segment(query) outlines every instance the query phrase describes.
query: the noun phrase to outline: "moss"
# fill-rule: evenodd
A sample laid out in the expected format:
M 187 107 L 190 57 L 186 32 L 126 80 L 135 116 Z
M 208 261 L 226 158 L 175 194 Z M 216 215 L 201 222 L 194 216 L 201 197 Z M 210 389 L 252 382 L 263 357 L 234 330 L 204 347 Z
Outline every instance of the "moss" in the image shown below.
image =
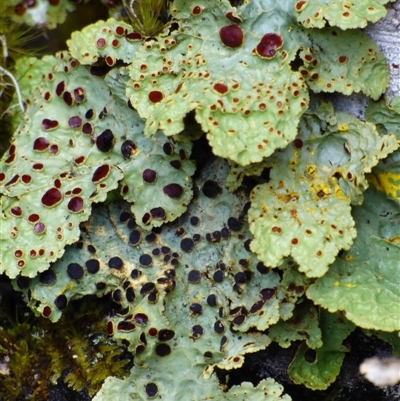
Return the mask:
M 0 328 L 0 366 L 3 372 L 0 376 L 0 393 L 5 401 L 16 401 L 23 400 L 42 401 L 48 399 L 49 388 L 61 378 L 68 386 L 77 391 L 85 390 L 92 396 L 99 390 L 105 378 L 110 375 L 122 377 L 128 373 L 131 362 L 124 348 L 108 337 L 104 329 L 103 319 L 107 312 L 107 303 L 94 299 L 85 299 L 84 302 L 74 304 L 56 326 L 43 318 L 34 318 L 30 316 L 25 322 L 13 321 L 4 310 L 0 310 L 1 319 L 9 322 Z

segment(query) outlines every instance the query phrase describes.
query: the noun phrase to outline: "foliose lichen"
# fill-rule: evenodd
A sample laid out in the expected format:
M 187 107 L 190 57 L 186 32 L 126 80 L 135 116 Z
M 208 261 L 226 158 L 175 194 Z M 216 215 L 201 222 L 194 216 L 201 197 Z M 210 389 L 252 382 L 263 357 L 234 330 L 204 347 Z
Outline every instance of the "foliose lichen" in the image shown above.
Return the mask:
M 27 111 L 13 114 L 11 123 L 15 131 L 11 145 L 0 162 L 1 250 L 0 272 L 12 278 L 14 288 L 22 293 L 35 314 L 59 325 L 73 303 L 89 295 L 112 297 L 112 312 L 102 324 L 110 339 L 126 344 L 135 362 L 127 379 L 108 377 L 94 400 L 110 400 L 116 391 L 127 399 L 187 399 L 189 387 L 191 398 L 290 400 L 280 385 L 268 377 L 255 386 L 246 382 L 230 388 L 216 376 L 218 368 L 227 371 L 243 367 L 245 355 L 265 349 L 273 340 L 283 347 L 302 340 L 288 372 L 293 381 L 314 389 L 325 389 L 335 380 L 347 350 L 342 343 L 356 325 L 388 334 L 400 330 L 398 310 L 399 244 L 399 163 L 398 99 L 370 104 L 364 122 L 344 112 L 337 112 L 315 92 L 340 92 L 346 95 L 359 91 L 377 100 L 385 90 L 389 78 L 384 56 L 364 33 L 355 29 L 383 16 L 385 1 L 337 2 L 330 8 L 325 2 L 252 0 L 236 7 L 224 0 L 218 2 L 175 0 L 155 31 L 133 29 L 129 23 L 112 19 L 100 21 L 73 34 L 66 51 L 39 59 L 31 57 L 19 60 L 14 71 Z M 199 155 L 199 141 L 204 131 L 214 154 Z M 76 376 L 67 377 L 71 386 L 82 389 L 83 382 Z M 95 394 L 100 383 L 92 378 L 91 393 Z M 58 363 L 56 375 L 60 374 L 64 362 Z
M 75 5 L 73 1 L 67 0 L 8 0 L 1 3 L 0 8 L 2 15 L 21 25 L 25 24 L 29 26 L 36 26 L 49 29 L 54 29 L 59 24 L 65 22 L 68 12 L 75 10 Z
M 261 332 L 282 318 L 290 318 L 293 305 L 281 303 L 285 294 L 281 288 L 279 275 L 269 270 L 249 252 L 250 235 L 247 224 L 241 217 L 245 200 L 230 193 L 222 186 L 228 170 L 226 165 L 221 161 L 209 167 L 195 184 L 199 187 L 199 194 L 182 217 L 167 226 L 159 233 L 144 230 L 136 224 L 127 204 L 120 201 L 109 205 L 108 209 L 96 208 L 86 226 L 82 228 L 82 240 L 75 246 L 69 247 L 63 257 L 48 270 L 30 280 L 21 276 L 15 280 L 15 286 L 29 296 L 29 305 L 45 317 L 57 321 L 70 301 L 92 293 L 100 296 L 111 291 L 113 301 L 118 305 L 116 316 L 107 323 L 108 334 L 117 339 L 129 341 L 131 351 L 135 356 L 135 368 L 131 373 L 130 381 L 136 384 L 135 394 L 142 394 L 147 385 L 156 386 L 161 397 L 170 394 L 171 380 L 177 399 L 186 391 L 186 380 L 193 380 L 192 373 L 186 379 L 159 368 L 165 363 L 179 366 L 185 372 L 198 372 L 197 389 L 192 387 L 194 398 L 202 394 L 207 377 L 215 383 L 214 367 L 232 369 L 242 366 L 245 354 L 265 348 L 271 340 Z M 142 384 L 141 367 L 146 367 L 146 383 Z M 258 333 L 248 333 L 249 328 L 258 329 Z M 182 364 L 187 364 L 187 369 L 182 368 Z M 101 246 L 106 241 L 108 246 Z
M 300 271 L 304 272 L 310 277 L 319 277 L 325 274 L 340 249 L 348 249 L 356 235 L 353 220 L 350 213 L 352 204 L 362 203 L 362 194 L 368 185 L 364 176 L 376 164 L 399 146 L 394 135 L 379 136 L 373 124 L 362 122 L 347 113 L 333 114 L 333 109 L 327 110 L 327 105 L 323 105 L 321 110 L 316 109 L 315 114 L 305 114 L 299 126 L 299 134 L 290 147 L 265 160 L 264 167 L 271 167 L 270 181 L 254 188 L 251 195 L 252 206 L 249 211 L 250 229 L 255 236 L 251 248 L 266 265 L 273 267 L 282 263 L 284 256 L 291 255 L 298 262 Z M 330 120 L 326 121 L 324 113 L 328 113 Z
M 0 265 L 0 271 L 14 277 L 20 273 L 32 277 L 46 268 L 63 254 L 65 245 L 75 242 L 79 236 L 79 223 L 88 219 L 91 212 L 92 203 L 105 201 L 108 192 L 120 186 L 121 196 L 133 203 L 132 209 L 140 225 L 152 227 L 174 219 L 185 211 L 192 195 L 191 182 L 194 166 L 189 159 L 191 144 L 176 144 L 168 139 L 160 132 L 150 140 L 141 135 L 143 123 L 135 111 L 130 108 L 124 93 L 119 91 L 124 85 L 124 70 L 113 71 L 104 79 L 97 76 L 98 70 L 80 66 L 78 62 L 66 53 L 59 53 L 58 57 L 46 56 L 43 60 L 29 59 L 30 70 L 21 63 L 17 67 L 23 70 L 26 78 L 21 86 L 24 94 L 29 81 L 33 81 L 33 86 L 26 100 L 30 105 L 0 165 L 0 189 L 2 193 L 2 228 L 6 234 L 1 240 L 4 253 Z M 25 239 L 20 242 L 16 239 L 22 232 Z M 41 86 L 35 86 L 41 76 Z
M 222 1 L 217 4 L 202 0 L 194 4 L 183 0 L 174 2 L 171 8 L 173 29 L 163 31 L 159 38 L 140 43 L 141 35 L 112 20 L 89 27 L 80 34 L 75 34 L 68 43 L 72 53 L 80 62 L 91 64 L 101 55 L 106 55 L 105 60 L 127 59 L 134 53 L 135 62 L 130 65 L 130 80 L 126 90 L 132 104 L 146 121 L 144 133 L 148 137 L 161 128 L 167 136 L 176 135 L 184 129 L 184 116 L 194 109 L 197 120 L 206 132 L 214 153 L 243 165 L 256 162 L 270 155 L 275 149 L 284 147 L 296 137 L 296 127 L 308 104 L 307 86 L 315 92 L 330 92 L 337 91 L 347 94 L 362 91 L 376 99 L 387 88 L 388 70 L 382 54 L 368 36 L 359 31 L 344 31 L 334 28 L 326 28 L 314 31 L 311 40 L 307 30 L 297 23 L 295 2 L 276 3 L 267 0 L 246 2 L 240 7 L 232 7 L 228 1 Z M 375 79 L 365 85 L 372 73 Z M 355 52 L 352 46 L 354 42 L 359 43 Z M 112 46 L 116 40 L 119 46 Z

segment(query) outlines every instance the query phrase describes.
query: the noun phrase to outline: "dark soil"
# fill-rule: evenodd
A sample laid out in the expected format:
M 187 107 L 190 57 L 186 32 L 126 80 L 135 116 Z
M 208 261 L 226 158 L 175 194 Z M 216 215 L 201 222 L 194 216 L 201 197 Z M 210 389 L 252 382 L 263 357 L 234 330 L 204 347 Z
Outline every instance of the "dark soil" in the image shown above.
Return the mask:
M 298 344 L 293 344 L 287 349 L 280 348 L 276 343 L 271 344 L 265 351 L 247 355 L 243 367 L 229 372 L 228 386 L 232 386 L 244 381 L 250 381 L 255 385 L 264 378 L 271 377 L 284 386 L 286 394 L 290 395 L 293 401 L 394 401 L 400 399 L 400 384 L 392 387 L 376 387 L 359 374 L 359 366 L 365 358 L 376 356 L 381 357 L 392 356 L 391 346 L 375 336 L 367 336 L 361 329 L 357 328 L 345 341 L 347 346 L 352 350 L 345 356 L 341 371 L 336 381 L 326 391 L 313 391 L 303 386 L 294 384 L 289 378 L 286 372 L 287 368 L 295 354 Z

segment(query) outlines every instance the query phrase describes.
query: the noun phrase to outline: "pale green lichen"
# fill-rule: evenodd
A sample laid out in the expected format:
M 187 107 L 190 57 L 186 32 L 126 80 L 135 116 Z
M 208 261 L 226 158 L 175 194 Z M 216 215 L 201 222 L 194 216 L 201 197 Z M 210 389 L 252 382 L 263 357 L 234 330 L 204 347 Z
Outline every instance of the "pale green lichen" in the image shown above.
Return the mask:
M 400 116 L 400 95 L 391 99 L 385 98 L 379 102 L 371 101 L 369 103 L 365 115 L 366 120 L 376 124 L 377 128 L 383 133 L 392 133 L 398 137 L 396 138 L 400 138 L 400 128 L 399 124 Z
M 185 373 L 186 363 L 187 359 L 183 359 L 183 364 L 181 365 L 182 358 L 179 363 L 178 372 L 172 371 L 169 377 L 170 382 L 167 384 L 175 390 L 168 392 L 169 396 L 174 397 L 174 399 L 185 399 L 188 394 L 187 388 L 192 388 L 199 389 L 197 394 L 192 399 L 195 401 L 201 400 L 205 397 L 213 398 L 218 397 L 218 400 L 231 401 L 236 401 L 239 397 L 251 401 L 258 401 L 262 396 L 263 401 L 289 401 L 292 399 L 287 395 L 282 395 L 283 388 L 271 378 L 263 379 L 256 387 L 248 382 L 244 382 L 240 385 L 233 386 L 227 391 L 219 387 L 216 379 L 205 382 L 195 377 L 189 380 L 179 372 L 181 370 Z M 132 380 L 122 380 L 111 376 L 105 380 L 103 387 L 92 401 L 107 401 L 114 396 L 116 392 L 121 393 L 119 397 L 120 401 L 131 401 L 132 396 L 144 401 L 150 398 L 144 391 L 147 383 L 140 382 L 136 386 Z M 169 384 L 175 384 L 177 377 L 184 383 L 184 387 L 177 389 Z M 167 363 L 160 366 L 166 372 L 171 371 L 171 365 Z M 160 393 L 159 398 L 165 395 Z M 208 387 L 213 382 L 213 386 Z
M 400 286 L 399 239 L 400 227 L 399 222 L 400 212 L 399 205 L 387 198 L 372 186 L 366 192 L 364 204 L 354 208 L 353 213 L 356 223 L 358 235 L 352 247 L 331 265 L 327 274 L 309 287 L 306 295 L 317 304 L 322 306 L 332 312 L 339 310 L 345 312 L 347 318 L 362 328 L 389 331 L 400 330 L 400 315 L 398 306 L 400 301 Z
M 321 336 L 322 336 L 321 330 L 318 324 L 319 322 L 319 317 L 318 310 L 310 302 L 304 302 L 296 307 L 292 317 L 286 321 L 280 321 L 268 329 L 268 334 L 272 341 L 277 342 L 283 348 L 288 348 L 293 341 L 304 340 L 308 347 L 312 349 L 320 348 L 323 345 Z
M 241 7 L 233 7 L 225 0 L 216 4 L 201 0 L 194 5 L 184 0 L 179 0 L 170 7 L 174 29 L 166 30 L 156 39 L 141 40 L 141 35 L 130 31 L 126 24 L 114 20 L 100 21 L 73 35 L 68 43 L 71 53 L 83 63 L 94 64 L 101 56 L 109 66 L 120 60 L 129 63 L 131 81 L 127 83 L 126 91 L 133 105 L 146 120 L 145 135 L 150 136 L 161 128 L 167 136 L 180 134 L 184 127 L 183 118 L 194 109 L 196 119 L 207 134 L 214 153 L 233 160 L 241 165 L 257 162 L 271 154 L 275 149 L 284 147 L 295 138 L 298 121 L 308 104 L 307 84 L 314 92 L 328 92 L 339 91 L 346 94 L 362 91 L 376 99 L 380 96 L 387 86 L 389 75 L 383 55 L 369 37 L 360 31 L 344 31 L 332 28 L 316 29 L 310 37 L 309 31 L 296 23 L 295 2 L 276 3 L 269 0 L 246 2 Z M 356 52 L 353 46 L 354 41 L 358 43 Z
M 328 24 L 331 26 L 336 26 L 342 29 L 364 28 L 368 22 L 376 22 L 380 19 L 386 16 L 386 9 L 383 5 L 396 0 L 337 0 L 332 2 L 325 0 L 298 0 L 295 4 L 295 8 L 298 14 L 297 19 L 304 27 L 311 28 L 323 28 Z
M 354 324 L 350 322 L 340 313 L 331 314 L 321 309 L 320 314 L 320 325 L 322 333 L 322 339 L 323 345 L 310 354 L 312 355 L 307 355 L 309 349 L 305 343 L 301 344 L 294 359 L 288 369 L 288 376 L 297 384 L 302 384 L 314 390 L 324 390 L 328 388 L 330 384 L 334 382 L 339 373 L 345 354 L 350 351 L 342 343 L 355 328 Z
M 348 249 L 356 235 L 353 220 L 350 213 L 352 205 L 362 202 L 362 194 L 368 185 L 364 175 L 383 158 L 397 148 L 398 144 L 393 135 L 380 136 L 372 124 L 362 122 L 347 113 L 337 113 L 334 117 L 335 123 L 324 121 L 317 110 L 315 114 L 306 114 L 300 126 L 299 135 L 292 145 L 264 162 L 265 167 L 272 168 L 270 181 L 254 188 L 251 195 L 252 206 L 249 211 L 250 229 L 255 237 L 250 247 L 265 264 L 271 267 L 279 266 L 283 261 L 283 257 L 291 255 L 299 265 L 299 270 L 306 273 L 309 277 L 319 277 L 324 276 L 340 249 Z
M 127 23 L 110 18 L 106 22 L 101 20 L 84 28 L 80 31 L 73 32 L 67 43 L 71 55 L 84 65 L 89 64 L 94 64 L 102 60 L 109 66 L 113 66 L 118 61 L 129 63 L 133 61 L 134 55 L 138 48 L 142 43 L 141 36 L 134 33 L 131 26 Z
M 226 163 L 219 160 L 204 170 L 196 184 L 202 193 L 190 205 L 187 212 L 173 224 L 166 226 L 157 234 L 135 227 L 129 212 L 129 205 L 124 202 L 111 203 L 107 209 L 96 208 L 88 222 L 83 226 L 81 244 L 68 248 L 64 256 L 48 271 L 31 280 L 27 286 L 22 278 L 15 280 L 15 286 L 30 294 L 29 304 L 39 313 L 54 321 L 58 320 L 64 308 L 72 300 L 94 292 L 99 296 L 111 291 L 113 300 L 120 305 L 115 316 L 108 323 L 108 332 L 117 339 L 129 341 L 129 350 L 135 355 L 135 367 L 126 383 L 136 397 L 146 397 L 146 384 L 155 383 L 161 397 L 180 399 L 188 390 L 188 380 L 192 383 L 190 387 L 191 397 L 201 400 L 205 384 L 214 396 L 224 397 L 223 386 L 219 386 L 213 370 L 217 367 L 224 369 L 238 369 L 243 363 L 245 354 L 263 349 L 269 345 L 270 339 L 261 332 L 282 318 L 287 319 L 292 315 L 293 303 L 282 303 L 284 295 L 279 276 L 258 262 L 248 249 L 248 243 L 251 239 L 247 224 L 239 220 L 246 198 L 232 195 L 222 186 L 228 170 Z M 251 390 L 245 386 L 232 391 L 248 391 L 249 397 L 257 397 L 263 384 Z M 268 381 L 268 390 L 280 400 L 281 388 Z M 164 364 L 177 367 L 184 375 L 175 374 L 173 370 L 164 368 Z
M 54 29 L 57 25 L 65 22 L 68 12 L 74 11 L 76 7 L 74 3 L 69 0 L 59 0 L 55 1 L 43 0 L 37 0 L 29 2 L 25 2 L 20 0 L 8 0 L 1 3 L 1 7 L 0 8 L 1 14 L 11 19 L 18 24 L 25 24 L 29 26 L 35 26 L 50 29 Z
M 399 201 L 398 156 L 398 102 L 370 104 L 365 123 L 345 113 L 334 113 L 329 103 L 309 106 L 309 90 L 316 92 L 362 92 L 377 100 L 388 85 L 388 68 L 378 47 L 362 32 L 349 29 L 381 18 L 386 1 L 338 2 L 329 6 L 324 2 L 253 0 L 235 8 L 226 0 L 217 2 L 177 0 L 170 6 L 171 18 L 160 33 L 142 37 L 124 22 L 111 19 L 95 23 L 74 34 L 68 44 L 71 52 L 41 59 L 27 58 L 17 63 L 16 74 L 27 109 L 20 124 L 20 113 L 14 115 L 14 142 L 0 163 L 1 225 L 6 234 L 0 240 L 4 256 L 0 268 L 25 295 L 34 312 L 56 322 L 71 301 L 93 294 L 100 296 L 111 293 L 115 312 L 105 323 L 109 335 L 127 343 L 135 364 L 128 379 L 108 378 L 94 400 L 109 400 L 117 392 L 127 399 L 205 399 L 290 400 L 272 379 L 263 380 L 255 387 L 247 382 L 229 389 L 216 378 L 216 368 L 228 370 L 241 368 L 246 354 L 265 349 L 272 339 L 284 347 L 297 340 L 304 340 L 288 372 L 295 382 L 313 389 L 325 389 L 337 376 L 346 350 L 342 342 L 355 326 L 387 331 L 399 330 L 397 281 L 389 278 L 398 276 L 398 204 L 384 197 Z M 214 153 L 229 159 L 230 167 L 220 158 L 205 167 L 201 156 L 194 181 L 195 166 L 191 159 L 192 143 L 201 137 L 204 130 Z M 368 179 L 381 191 L 367 190 L 363 207 L 350 208 L 363 202 L 368 183 L 364 175 L 376 166 Z M 348 319 L 313 306 L 304 296 L 332 312 L 343 311 Z M 247 193 L 243 190 L 254 175 L 260 184 Z M 351 249 L 357 227 L 360 234 Z M 249 224 L 246 218 L 250 191 Z M 283 275 L 269 269 L 279 266 Z M 39 221 L 28 222 L 37 213 Z
M 54 300 L 63 294 L 68 302 L 95 291 L 99 296 L 116 289 L 129 279 L 132 270 L 141 269 L 142 275 L 134 280 L 131 286 L 139 294 L 141 286 L 147 282 L 155 282 L 178 263 L 179 269 L 183 266 L 200 272 L 203 281 L 192 288 L 204 297 L 213 288 L 217 297 L 221 297 L 219 304 L 231 308 L 244 307 L 249 311 L 257 301 L 262 301 L 256 306 L 256 311 L 248 316 L 235 330 L 247 331 L 251 326 L 263 331 L 282 317 L 286 319 L 291 316 L 292 304 L 280 304 L 283 298 L 295 290 L 289 287 L 280 288 L 279 276 L 263 266 L 248 250 L 251 237 L 246 223 L 239 221 L 245 199 L 231 194 L 221 186 L 221 193 L 212 198 L 202 194 L 191 203 L 187 212 L 171 226 L 163 228 L 159 235 L 142 229 L 134 223 L 134 218 L 129 213 L 129 205 L 124 202 L 111 203 L 107 209 L 96 208 L 88 222 L 83 225 L 81 241 L 67 249 L 65 255 L 51 268 L 57 278 L 50 285 L 45 281 L 46 274 L 30 280 L 31 306 L 37 305 L 38 312 L 42 312 L 46 305 L 52 308 L 51 320 L 56 321 L 61 315 L 61 309 L 53 308 Z M 210 173 L 215 169 L 220 177 L 214 183 L 221 185 L 227 172 L 227 166 L 220 161 L 213 165 L 197 184 L 202 188 L 210 183 L 209 178 L 216 178 L 215 173 Z M 66 269 L 70 263 L 77 263 L 83 268 L 82 277 L 71 285 L 71 277 Z M 90 274 L 85 267 L 88 260 L 95 260 L 99 261 L 97 274 Z M 120 268 L 110 268 L 110 259 L 118 256 L 123 262 Z M 182 275 L 183 287 L 188 286 L 187 277 L 188 271 L 181 272 L 177 270 L 176 275 Z M 148 305 L 151 315 L 160 314 L 163 308 Z M 160 297 L 170 283 L 160 285 Z M 122 296 L 121 301 L 124 306 L 133 305 Z M 95 285 L 100 282 L 106 286 L 96 291 Z M 151 260 L 148 264 L 139 257 L 149 255 L 144 260 Z M 101 246 L 106 240 L 109 245 L 105 249 Z M 268 289 L 263 296 L 260 292 L 264 289 Z M 222 300 L 229 297 L 229 304 Z M 190 294 L 191 299 L 197 298 L 194 294 Z M 157 254 L 153 254 L 153 249 L 158 249 Z M 269 301 L 263 303 L 264 296 Z M 283 280 L 293 281 L 292 277 Z
M 220 38 L 220 30 L 232 22 L 224 15 L 237 10 L 224 1 L 217 7 L 205 1 L 195 3 L 202 10 L 200 15 L 192 14 L 193 5 L 186 2 L 175 2 L 171 10 L 174 18 L 179 21 L 180 28 L 159 41 L 148 41 L 135 54 L 136 62 L 131 65 L 130 72 L 132 81 L 126 88 L 132 103 L 147 120 L 145 134 L 150 135 L 161 127 L 167 135 L 174 135 L 183 130 L 183 117 L 194 109 L 197 120 L 208 134 L 208 138 L 215 154 L 233 159 L 242 164 L 247 164 L 271 153 L 275 148 L 284 146 L 294 138 L 296 121 L 307 106 L 308 98 L 303 79 L 298 72 L 291 71 L 287 63 L 280 64 L 288 58 L 289 53 L 279 50 L 274 60 L 265 60 L 251 53 L 262 36 L 261 32 L 251 35 L 247 30 L 254 29 L 252 20 L 244 21 L 237 29 L 243 31 L 244 44 L 235 48 L 224 45 Z M 263 28 L 265 32 L 274 31 L 268 22 Z
M 32 278 L 63 254 L 65 245 L 75 242 L 79 236 L 79 223 L 88 219 L 92 203 L 104 201 L 109 191 L 115 189 L 120 182 L 122 196 L 133 203 L 132 210 L 142 226 L 154 227 L 173 220 L 184 212 L 192 197 L 191 176 L 194 171 L 193 163 L 189 160 L 191 144 L 173 146 L 166 152 L 163 145 L 170 143 L 160 131 L 154 139 L 147 139 L 142 135 L 143 123 L 135 111 L 130 109 L 124 93 L 124 70 L 113 72 L 104 79 L 94 76 L 88 68 L 81 66 L 67 53 L 60 53 L 58 57 L 46 56 L 41 62 L 28 58 L 29 68 L 19 63 L 23 94 L 29 105 L 10 147 L 0 163 L 0 190 L 2 194 L 2 228 L 5 234 L 1 239 L 4 252 L 0 265 L 0 271 L 14 278 L 19 272 Z M 145 181 L 145 167 L 151 167 L 156 175 L 154 182 Z M 166 190 L 170 184 L 174 185 L 172 192 Z M 41 85 L 37 86 L 38 76 L 42 77 Z M 33 87 L 28 91 L 28 82 L 33 82 Z
M 382 54 L 374 43 L 364 34 L 358 31 L 347 32 L 331 28 L 313 32 L 312 36 L 293 21 L 294 7 L 289 3 L 272 5 L 267 1 L 247 3 L 238 8 L 231 7 L 227 2 L 221 2 L 218 8 L 203 1 L 196 3 L 196 11 L 193 5 L 182 1 L 174 3 L 171 11 L 179 26 L 177 30 L 157 41 L 148 41 L 135 53 L 135 60 L 130 69 L 132 81 L 126 88 L 133 104 L 147 121 L 144 134 L 150 135 L 161 127 L 167 135 L 175 135 L 183 129 L 183 118 L 190 110 L 195 110 L 197 120 L 207 134 L 214 153 L 231 159 L 242 165 L 258 161 L 269 155 L 277 148 L 283 147 L 294 138 L 294 129 L 308 102 L 308 98 L 304 81 L 313 91 L 339 91 L 347 94 L 362 91 L 377 99 L 388 84 L 388 70 Z M 243 44 L 224 37 L 223 29 L 233 29 L 243 36 Z M 263 58 L 264 35 L 267 35 L 271 56 Z M 352 45 L 355 41 L 359 44 L 356 53 Z M 373 73 L 374 79 L 369 80 Z
M 385 57 L 376 44 L 363 32 L 356 30 L 343 31 L 333 28 L 325 28 L 321 30 L 313 30 L 310 38 L 310 43 L 305 42 L 300 54 L 303 64 L 299 70 L 305 78 L 308 86 L 314 93 L 327 92 L 338 92 L 349 95 L 355 92 L 361 92 L 377 100 L 387 88 L 389 81 L 389 76 Z M 353 46 L 357 42 L 357 47 Z
M 400 144 L 400 97 L 396 97 L 391 100 L 386 98 L 379 102 L 370 101 L 364 117 L 369 121 L 375 123 L 377 128 L 383 135 L 388 134 L 394 134 Z M 370 181 L 374 183 L 375 187 L 379 190 L 385 193 L 387 197 L 400 203 L 400 151 L 398 150 L 391 154 L 384 160 L 377 165 L 373 170 L 373 174 L 369 176 Z

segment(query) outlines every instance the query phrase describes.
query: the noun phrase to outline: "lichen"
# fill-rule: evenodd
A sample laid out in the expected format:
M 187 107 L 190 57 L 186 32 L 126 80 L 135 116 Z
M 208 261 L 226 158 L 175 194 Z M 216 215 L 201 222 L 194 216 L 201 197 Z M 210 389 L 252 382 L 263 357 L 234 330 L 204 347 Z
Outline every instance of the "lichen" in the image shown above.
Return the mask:
M 330 92 L 337 91 L 347 94 L 362 91 L 377 100 L 387 86 L 389 76 L 383 55 L 372 41 L 360 31 L 345 31 L 335 28 L 325 28 L 313 31 L 311 39 L 309 30 L 296 23 L 297 12 L 294 2 L 277 3 L 267 0 L 246 2 L 240 7 L 232 7 L 227 0 L 216 4 L 203 0 L 194 4 L 182 0 L 174 2 L 170 10 L 174 29 L 165 29 L 158 38 L 141 42 L 142 36 L 129 30 L 123 23 L 119 25 L 112 19 L 106 22 L 99 22 L 74 35 L 68 43 L 71 51 L 80 62 L 91 64 L 101 55 L 114 60 L 121 59 L 129 63 L 134 59 L 129 68 L 131 80 L 125 88 L 132 104 L 146 121 L 144 133 L 148 137 L 161 128 L 168 137 L 180 133 L 184 127 L 183 118 L 194 109 L 196 118 L 206 133 L 215 154 L 233 160 L 241 165 L 257 162 L 273 153 L 275 149 L 284 147 L 294 139 L 300 116 L 305 112 L 308 102 L 307 86 L 315 92 Z M 119 44 L 115 50 L 112 44 L 116 39 Z M 352 45 L 356 41 L 358 45 L 356 52 Z
M 295 4 L 295 8 L 298 14 L 297 19 L 302 25 L 308 28 L 323 28 L 328 24 L 331 26 L 337 26 L 342 29 L 364 28 L 368 22 L 376 22 L 387 14 L 384 5 L 389 2 L 395 0 L 374 0 L 366 1 L 342 0 L 327 4 L 325 0 L 312 1 L 302 0 L 298 0 Z
M 295 356 L 288 369 L 289 377 L 297 384 L 304 384 L 305 386 L 314 390 L 325 390 L 336 378 L 339 373 L 345 354 L 350 351 L 342 343 L 354 329 L 356 327 L 350 322 L 340 313 L 331 314 L 321 309 L 320 316 L 320 323 L 322 334 L 322 339 L 323 345 L 314 351 L 309 349 L 306 343 L 302 343 L 299 347 Z
M 29 69 L 21 63 L 17 66 L 25 72 L 21 87 L 30 103 L 9 149 L 0 163 L 0 185 L 2 209 L 2 228 L 7 235 L 1 238 L 4 255 L 0 263 L 0 272 L 6 271 L 11 278 L 20 273 L 32 277 L 46 268 L 63 254 L 65 245 L 75 242 L 79 236 L 79 224 L 90 216 L 92 203 L 105 201 L 108 192 L 120 185 L 121 196 L 133 203 L 132 209 L 141 225 L 152 227 L 173 220 L 185 211 L 192 195 L 190 178 L 194 171 L 194 166 L 189 159 L 191 144 L 176 145 L 159 133 L 151 140 L 141 135 L 143 124 L 137 113 L 129 108 L 125 95 L 117 90 L 124 90 L 124 70 L 111 72 L 104 80 L 96 76 L 94 70 L 82 66 L 67 53 L 59 53 L 58 57 L 46 56 L 40 61 L 29 59 Z M 157 176 L 151 183 L 143 177 L 144 172 L 151 167 Z M 36 84 L 41 76 L 45 76 L 39 88 Z M 19 241 L 18 236 L 22 231 L 25 239 Z M 176 192 L 167 191 L 173 184 Z M 55 225 L 55 221 L 67 223 Z
M 400 329 L 398 303 L 400 296 L 399 288 L 400 266 L 398 258 L 400 244 L 398 240 L 399 236 L 399 204 L 386 198 L 384 193 L 378 191 L 371 185 L 365 196 L 364 204 L 353 209 L 358 235 L 352 247 L 336 259 L 325 276 L 319 279 L 307 289 L 307 296 L 317 304 L 322 306 L 332 312 L 339 310 L 346 312 L 346 317 L 360 327 L 391 332 Z
M 43 346 L 49 332 L 43 380 L 62 378 L 77 391 L 87 385 L 95 400 L 112 400 L 118 388 L 121 399 L 245 399 L 290 400 L 279 384 L 268 378 L 256 385 L 246 382 L 230 388 L 217 374 L 243 368 L 246 355 L 266 349 L 273 340 L 283 347 L 302 340 L 288 372 L 293 381 L 314 389 L 325 389 L 335 380 L 347 350 L 342 343 L 355 326 L 378 331 L 393 343 L 390 333 L 399 329 L 398 254 L 399 177 L 398 98 L 370 104 L 364 122 L 344 112 L 335 112 L 331 104 L 321 100 L 320 92 L 363 93 L 377 100 L 388 86 L 388 65 L 375 43 L 356 28 L 382 17 L 386 0 L 338 1 L 330 8 L 325 2 L 254 0 L 235 6 L 225 0 L 216 2 L 177 0 L 151 16 L 140 0 L 128 5 L 134 25 L 111 18 L 88 26 L 68 40 L 69 50 L 41 58 L 28 57 L 18 60 L 13 71 L 19 90 L 21 109 L 9 117 L 14 136 L 0 163 L 1 250 L 0 272 L 11 278 L 15 290 L 21 291 L 44 331 L 35 337 Z M 23 354 L 31 350 L 31 343 L 24 339 L 18 347 L 9 338 L 16 335 L 4 328 L 0 351 L 19 356 L 12 359 L 12 379 L 7 391 L 26 382 L 22 367 L 37 372 Z M 82 339 L 76 326 L 68 327 L 76 305 L 85 305 L 87 297 L 111 299 L 109 314 L 85 313 L 91 320 Z M 134 362 L 128 378 L 122 378 L 126 362 L 124 348 L 116 349 L 114 340 L 125 345 Z M 26 9 L 22 21 L 47 1 L 21 3 Z M 63 12 L 47 22 L 48 27 L 63 20 Z M 9 11 L 23 9 L 10 0 Z M 46 399 L 45 386 L 40 385 L 41 399 Z M 70 348 L 63 354 L 61 347 L 65 342 Z M 59 10 L 69 6 L 60 0 Z M 24 326 L 25 332 L 37 328 Z
M 68 0 L 37 0 L 33 1 L 13 0 L 8 0 L 1 3 L 0 10 L 2 15 L 21 25 L 25 24 L 29 26 L 37 26 L 43 28 L 54 29 L 59 24 L 65 22 L 68 12 L 75 10 L 75 3 Z
M 319 348 L 323 345 L 321 336 L 322 336 L 321 330 L 318 324 L 319 318 L 318 309 L 308 302 L 303 302 L 296 307 L 292 317 L 286 321 L 281 321 L 269 328 L 268 333 L 272 340 L 279 343 L 282 348 L 288 348 L 293 341 L 303 340 L 310 349 L 314 349 Z
M 305 273 L 310 277 L 319 277 L 324 276 L 340 249 L 348 249 L 356 235 L 353 219 L 351 215 L 351 204 L 358 204 L 362 202 L 362 194 L 368 185 L 365 176 L 378 161 L 397 149 L 398 143 L 393 135 L 380 136 L 372 124 L 363 122 L 346 113 L 328 113 L 329 120 L 325 115 L 327 104 L 313 114 L 306 113 L 299 127 L 299 134 L 290 147 L 264 161 L 262 166 L 272 168 L 269 182 L 255 187 L 251 194 L 252 205 L 249 211 L 250 229 L 255 237 L 250 247 L 266 265 L 271 267 L 278 266 L 283 262 L 283 257 L 290 255 L 298 262 L 300 271 Z
M 290 318 L 293 305 L 282 303 L 284 295 L 279 276 L 258 262 L 248 249 L 251 238 L 247 225 L 240 217 L 246 199 L 229 193 L 223 186 L 228 170 L 226 164 L 220 160 L 207 168 L 196 182 L 201 191 L 185 214 L 175 222 L 164 227 L 160 233 L 146 231 L 137 226 L 126 203 L 120 201 L 109 205 L 108 212 L 103 208 L 96 208 L 83 231 L 82 242 L 68 248 L 65 254 L 51 269 L 28 281 L 21 277 L 16 279 L 15 286 L 30 296 L 29 305 L 39 313 L 54 321 L 58 320 L 70 301 L 94 292 L 99 296 L 111 291 L 113 301 L 119 305 L 116 316 L 107 323 L 107 331 L 117 339 L 130 341 L 129 349 L 135 356 L 135 368 L 131 373 L 130 382 L 136 383 L 136 393 L 144 397 L 146 383 L 155 383 L 163 397 L 173 391 L 177 400 L 187 391 L 186 381 L 196 380 L 196 387 L 190 386 L 194 398 L 203 393 L 206 378 L 215 383 L 214 367 L 233 369 L 242 365 L 246 353 L 264 349 L 271 340 L 261 332 L 282 318 Z M 178 366 L 186 372 L 185 380 L 170 369 L 159 368 L 165 363 Z M 145 383 L 141 371 L 146 367 Z M 222 396 L 217 385 L 211 392 L 215 391 Z M 259 332 L 248 332 L 251 327 Z M 108 247 L 101 247 L 106 240 Z M 173 390 L 169 383 L 174 380 Z

